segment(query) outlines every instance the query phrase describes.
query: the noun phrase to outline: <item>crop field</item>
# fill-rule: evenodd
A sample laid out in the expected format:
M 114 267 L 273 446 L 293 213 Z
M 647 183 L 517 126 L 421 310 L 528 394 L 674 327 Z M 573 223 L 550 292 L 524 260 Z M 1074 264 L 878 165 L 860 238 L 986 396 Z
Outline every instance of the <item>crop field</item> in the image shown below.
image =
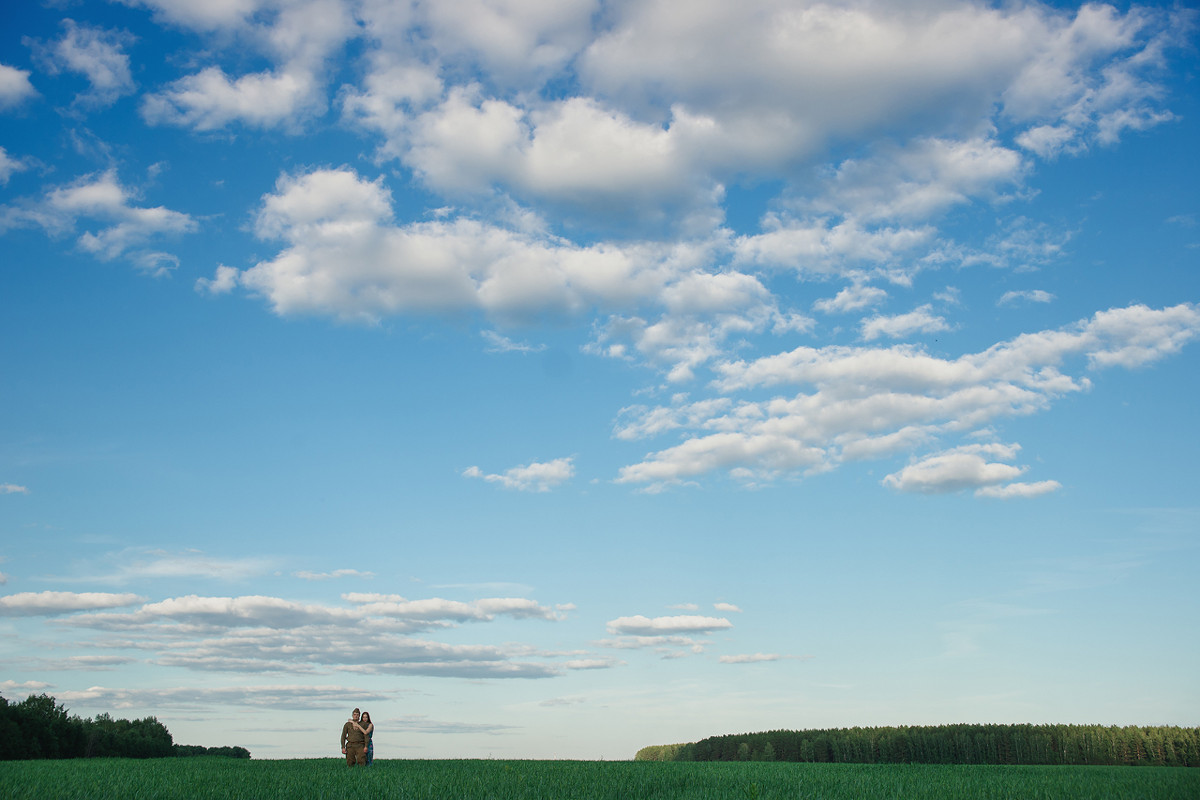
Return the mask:
M 892 765 L 787 763 L 683 763 L 568 761 L 428 760 L 379 760 L 370 768 L 347 768 L 341 760 L 321 759 L 259 761 L 203 757 L 136 760 L 120 759 L 89 759 L 0 762 L 0 796 L 9 800 L 114 797 L 132 800 L 159 798 L 293 798 L 297 800 L 381 798 L 415 800 L 673 800 L 765 800 L 769 798 L 819 798 L 823 800 L 920 799 L 964 798 L 1018 800 L 1065 799 L 1194 800 L 1200 796 L 1200 769 L 1156 767 Z

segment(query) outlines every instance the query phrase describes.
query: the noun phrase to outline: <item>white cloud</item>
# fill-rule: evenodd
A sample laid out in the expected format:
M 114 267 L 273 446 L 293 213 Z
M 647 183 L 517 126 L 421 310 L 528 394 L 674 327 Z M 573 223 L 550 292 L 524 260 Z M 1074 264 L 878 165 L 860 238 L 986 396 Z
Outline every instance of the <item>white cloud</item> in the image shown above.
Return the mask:
M 1135 7 L 1122 16 L 1113 6 L 1092 4 L 1080 7 L 1073 18 L 1049 17 L 1037 33 L 1037 44 L 1017 77 L 1003 93 L 1004 114 L 1017 122 L 1032 123 L 1018 143 L 1045 158 L 1084 148 L 1090 142 L 1112 144 L 1126 129 L 1139 130 L 1170 119 L 1172 115 L 1157 106 L 1161 94 L 1154 75 L 1162 67 L 1164 51 L 1183 42 L 1191 14 L 1181 10 L 1169 11 Z
M 0 484 L 0 494 L 29 494 L 29 489 L 24 486 L 8 483 Z
M 724 602 L 718 602 L 713 604 L 714 609 L 721 612 L 732 613 L 741 613 L 742 609 L 733 604 Z
M 1018 136 L 1016 141 L 1022 147 L 1045 159 L 1052 159 L 1061 153 L 1070 150 L 1077 134 L 1075 130 L 1069 125 L 1040 125 L 1029 129 Z
M 368 571 L 362 571 L 354 569 L 339 569 L 329 572 L 321 573 L 317 573 L 309 571 L 297 571 L 293 573 L 294 576 L 309 581 L 320 581 L 344 578 L 371 578 L 375 577 L 375 573 Z
M 875 316 L 863 321 L 861 327 L 861 337 L 868 342 L 884 336 L 895 339 L 905 337 L 915 333 L 931 333 L 948 330 L 949 326 L 943 317 L 934 315 L 932 311 L 932 306 L 927 304 L 905 314 L 890 316 Z
M 1025 468 L 988 460 L 989 457 L 1011 460 L 1019 448 L 1014 445 L 968 445 L 923 458 L 884 478 L 882 483 L 899 491 L 932 494 L 954 492 L 969 488 L 992 487 L 1012 481 L 1025 472 Z
M 36 43 L 35 51 L 47 65 L 52 74 L 62 70 L 68 70 L 84 75 L 90 83 L 90 90 L 76 97 L 76 104 L 95 107 L 110 105 L 122 96 L 132 93 L 135 88 L 128 54 L 123 51 L 136 40 L 126 31 L 107 30 L 87 25 L 81 25 L 70 19 L 66 19 L 61 22 L 65 32 L 59 40 L 46 44 Z
M 608 6 L 593 32 L 593 0 L 554 4 L 458 0 L 398 7 L 367 3 L 360 11 L 368 41 L 368 72 L 362 84 L 342 92 L 345 119 L 382 136 L 378 157 L 401 159 L 436 191 L 489 201 L 497 192 L 529 204 L 541 213 L 592 226 L 619 218 L 621 231 L 718 225 L 724 183 L 742 175 L 792 178 L 831 141 L 870 142 L 885 128 L 897 143 L 844 162 L 831 172 L 823 196 L 798 205 L 866 219 L 921 219 L 974 199 L 998 200 L 1019 184 L 1028 166 L 1023 155 L 1000 142 L 999 122 L 1044 128 L 1057 124 L 1112 139 L 1125 127 L 1145 127 L 1166 119 L 1152 61 L 1173 43 L 1171 12 L 1096 13 L 1025 6 L 1001 10 L 961 6 L 918 9 L 816 6 L 803 8 L 782 0 L 756 0 L 733 9 L 711 2 L 693 3 L 685 26 L 669 0 Z M 579 86 L 567 98 L 539 96 L 536 87 L 569 67 Z M 746 243 L 775 259 L 789 247 L 778 232 L 773 240 Z M 391 43 L 415 40 L 430 48 L 426 64 Z M 1067 76 L 1055 89 L 1037 79 L 1036 72 L 1064 68 Z M 1030 97 L 1057 98 L 1030 116 Z M 1026 149 L 1039 134 L 1021 131 Z
M 199 3 L 188 0 L 127 0 L 130 5 L 143 6 L 154 10 L 162 20 L 200 30 L 235 27 L 242 25 L 255 13 L 272 5 L 274 0 L 209 0 Z
M 118 182 L 115 168 L 102 173 L 84 176 L 72 183 L 46 191 L 41 199 L 0 208 L 0 232 L 11 227 L 43 227 L 49 234 L 58 235 L 73 231 L 77 225 L 91 223 L 92 229 L 81 234 L 77 241 L 80 248 L 104 260 L 126 257 L 147 272 L 160 275 L 173 267 L 176 260 L 172 255 L 147 249 L 150 242 L 158 237 L 178 235 L 195 231 L 198 224 L 188 214 L 161 207 L 141 207 L 133 204 L 134 194 Z
M 96 686 L 83 690 L 58 691 L 55 698 L 73 705 L 101 709 L 150 708 L 207 708 L 215 705 L 240 706 L 269 709 L 329 710 L 342 709 L 352 703 L 378 702 L 390 699 L 390 694 L 344 685 L 243 685 L 224 687 L 115 688 Z
M 84 611 L 64 618 L 60 623 L 77 631 L 102 634 L 88 643 L 91 647 L 138 651 L 153 664 L 211 672 L 307 674 L 332 671 L 380 674 L 480 678 L 534 678 L 558 676 L 568 669 L 592 669 L 618 665 L 607 659 L 592 660 L 586 651 L 544 651 L 522 643 L 492 644 L 446 643 L 412 633 L 444 630 L 462 623 L 486 624 L 498 619 L 560 621 L 568 605 L 554 610 L 527 598 L 492 597 L 465 602 L 436 598 L 409 600 L 400 596 L 375 593 L 349 593 L 343 596 L 350 606 L 333 606 L 268 596 L 221 597 L 190 595 L 150 602 L 128 612 L 87 612 L 86 594 L 60 600 L 52 597 L 41 600 L 19 598 L 13 605 L 23 613 L 51 613 L 58 609 Z M 97 599 L 94 608 L 105 607 Z
M 198 278 L 195 285 L 196 291 L 216 295 L 226 294 L 232 291 L 238 284 L 239 271 L 235 268 L 219 264 L 212 279 Z
M 166 88 L 143 99 L 142 116 L 150 124 L 176 125 L 202 131 L 221 129 L 238 122 L 251 127 L 297 130 L 308 118 L 325 110 L 326 100 L 322 80 L 326 60 L 358 32 L 350 4 L 339 0 L 273 0 L 265 3 L 252 0 L 223 0 L 202 11 L 187 4 L 161 0 L 144 0 L 170 20 L 202 30 L 221 30 L 223 35 L 212 42 L 224 48 L 233 43 L 250 48 L 272 60 L 275 67 L 233 78 L 218 66 L 209 66 L 175 81 Z
M 620 415 L 627 421 L 615 427 L 614 433 L 618 439 L 631 440 L 652 437 L 665 432 L 685 427 L 695 427 L 703 424 L 708 420 L 729 410 L 732 406 L 732 401 L 727 398 L 713 398 L 691 403 L 682 403 L 668 407 L 650 408 L 646 406 L 633 406 L 622 409 Z M 681 400 L 685 400 L 687 396 L 681 396 Z
M 7 679 L 0 682 L 0 689 L 7 692 L 20 691 L 41 691 L 53 685 L 42 681 L 27 681 L 19 682 Z
M 715 152 L 710 157 L 780 165 L 811 153 L 833 137 L 866 137 L 880 128 L 966 129 L 998 107 L 1013 120 L 1065 118 L 1075 128 L 1117 126 L 1116 108 L 1134 116 L 1127 124 L 1157 122 L 1152 74 L 1157 53 L 1177 38 L 1183 14 L 1134 8 L 1124 15 L 1104 5 L 1062 10 L 1021 5 L 1002 9 L 960 5 L 919 7 L 797 5 L 779 0 L 761 0 L 736 6 L 702 1 L 689 6 L 688 25 L 679 25 L 675 6 L 666 0 L 627 5 L 617 13 L 613 26 L 590 46 L 579 64 L 584 85 L 633 107 L 662 112 L 666 102 L 687 107 L 689 113 L 710 117 L 715 132 L 727 130 L 746 118 L 758 118 L 764 130 L 748 153 Z
M 493 330 L 485 330 L 480 333 L 488 344 L 487 351 L 497 353 L 519 352 L 519 353 L 542 352 L 547 348 L 545 344 L 531 345 L 515 341 Z
M 652 454 L 645 461 L 621 468 L 617 483 L 647 483 L 652 490 L 717 470 L 727 470 L 738 477 L 769 478 L 777 474 L 819 469 L 825 465 L 825 455 L 822 450 L 790 436 L 764 430 L 760 432 L 721 432 L 690 439 L 681 444 Z
M 560 71 L 587 42 L 591 34 L 592 17 L 601 10 L 599 0 L 561 0 L 557 2 L 528 2 L 524 0 L 427 0 L 413 4 L 411 22 L 441 58 L 453 62 L 476 62 L 490 78 L 505 87 L 535 84 Z M 388 22 L 383 12 L 367 5 L 369 24 Z M 378 34 L 392 30 L 375 28 Z
M 504 488 L 525 491 L 547 492 L 571 479 L 576 474 L 572 456 L 545 462 L 536 462 L 511 468 L 500 474 L 485 474 L 475 465 L 462 472 L 464 477 L 477 478 L 487 481 L 501 484 Z
M 30 167 L 30 162 L 25 159 L 13 159 L 4 148 L 0 145 L 0 186 L 7 184 L 10 177 L 17 172 L 25 170 Z
M 740 664 L 770 662 L 781 660 L 785 657 L 778 654 L 753 653 L 755 654 L 725 655 L 718 658 L 719 663 L 730 664 Z
M 525 598 L 486 598 L 470 602 L 454 601 L 441 598 L 432 598 L 413 601 L 397 595 L 385 595 L 369 593 L 347 593 L 342 598 L 359 605 L 358 612 L 367 615 L 409 620 L 490 621 L 498 615 L 504 615 L 519 619 L 533 619 L 560 620 L 564 618 L 560 612 L 540 605 L 536 601 Z
M 16 106 L 27 99 L 38 94 L 29 80 L 30 72 L 12 67 L 5 64 L 0 64 L 0 109 L 5 109 Z
M 1009 305 L 1021 301 L 1036 303 L 1049 303 L 1056 299 L 1054 295 L 1043 290 L 1016 290 L 1006 292 L 996 303 L 1000 306 Z
M 635 352 L 651 364 L 663 368 L 672 383 L 693 380 L 696 370 L 722 355 L 730 342 L 742 337 L 767 331 L 777 334 L 792 332 L 805 332 L 813 326 L 813 320 L 798 314 L 784 314 L 769 300 L 743 309 L 732 308 L 725 312 L 703 315 L 671 310 L 656 319 L 614 316 L 598 329 L 595 341 L 589 345 L 586 352 L 621 357 Z M 667 286 L 663 292 L 663 300 L 670 305 L 677 299 L 673 296 L 676 286 Z M 692 276 L 693 282 L 717 276 Z
M 734 263 L 793 271 L 802 275 L 831 276 L 860 274 L 863 265 L 880 270 L 935 242 L 935 230 L 930 226 L 868 229 L 856 220 L 850 219 L 832 225 L 826 220 L 799 220 L 772 214 L 764 218 L 762 233 L 739 237 L 734 244 Z
M 158 550 L 127 550 L 110 557 L 109 561 L 116 561 L 115 565 L 105 574 L 88 578 L 88 580 L 122 583 L 150 579 L 202 578 L 229 581 L 244 580 L 260 576 L 272 570 L 275 561 L 260 557 L 226 558 L 211 556 L 196 550 L 173 552 Z
M 502 318 L 519 318 L 524 314 L 571 313 L 599 305 L 627 303 L 659 291 L 672 272 L 662 263 L 675 256 L 666 246 L 620 248 L 602 244 L 582 247 L 542 235 L 510 230 L 464 218 L 397 225 L 392 223 L 391 197 L 380 181 L 367 181 L 349 169 L 323 170 L 278 179 L 276 194 L 267 195 L 256 222 L 256 232 L 263 239 L 283 239 L 288 249 L 238 275 L 240 285 L 267 298 L 278 313 L 316 312 L 372 320 L 383 314 L 447 310 L 482 309 Z
M 888 296 L 886 290 L 877 287 L 861 285 L 857 285 L 841 289 L 834 298 L 827 298 L 816 301 L 813 305 L 813 309 L 826 313 L 846 313 L 871 307 L 882 303 Z
M 600 640 L 597 644 L 604 647 L 621 650 L 646 649 L 655 649 L 669 657 L 675 657 L 684 651 L 695 653 L 702 653 L 707 642 L 692 637 L 676 635 L 631 635 L 610 639 Z
M 1083 326 L 1076 334 L 1076 342 L 1087 349 L 1087 357 L 1092 367 L 1122 366 L 1128 368 L 1143 366 L 1177 352 L 1200 333 L 1200 309 L 1191 304 L 1183 304 L 1157 311 L 1142 305 L 1097 312 L 1090 323 Z
M 55 591 L 34 592 L 25 592 L 0 597 L 0 616 L 43 616 L 63 614 L 82 611 L 123 607 L 145 602 L 145 598 L 134 594 L 92 593 L 80 593 Z
M 809 205 L 817 213 L 847 214 L 861 220 L 926 220 L 954 206 L 965 204 L 977 198 L 999 199 L 1001 187 L 1015 187 L 1023 176 L 1026 166 L 1019 154 L 988 139 L 977 138 L 964 141 L 932 138 L 916 140 L 905 148 L 886 148 L 872 157 L 842 162 L 819 195 Z
M 349 624 L 361 618 L 351 609 L 334 608 L 313 604 L 305 604 L 267 596 L 220 597 L 189 595 L 145 604 L 136 611 L 126 614 L 98 614 L 78 616 L 71 621 L 73 625 L 111 629 L 134 629 L 160 622 L 190 623 L 200 625 L 220 627 L 251 627 L 290 628 L 308 625 Z
M 321 110 L 322 105 L 312 74 L 298 69 L 288 72 L 264 72 L 246 75 L 232 81 L 219 67 L 208 67 L 199 73 L 179 79 L 164 91 L 145 96 L 141 114 L 150 125 L 165 124 L 188 127 L 203 131 L 218 129 L 237 121 L 253 126 L 266 128 L 296 122 L 298 117 Z
M 712 1 L 692 4 L 687 26 L 678 25 L 677 8 L 664 0 L 625 6 L 612 29 L 590 46 L 580 66 L 586 84 L 632 104 L 655 106 L 667 95 L 698 113 L 720 113 L 723 127 L 757 112 L 766 120 L 782 117 L 791 125 L 778 125 L 774 135 L 756 143 L 759 149 L 790 155 L 810 151 L 835 132 L 844 134 L 936 112 L 939 104 L 974 105 L 968 94 L 995 91 L 1020 63 L 1021 21 L 970 7 L 905 15 L 883 9 L 822 6 L 799 8 L 789 3 L 766 0 L 733 7 Z
M 608 633 L 618 635 L 649 636 L 665 636 L 681 634 L 705 634 L 734 627 L 727 619 L 694 615 L 681 615 L 650 618 L 640 615 L 628 617 L 621 617 L 607 622 Z
M 1091 379 L 1062 371 L 1068 359 L 1083 359 L 1092 370 L 1111 366 L 1138 367 L 1175 352 L 1200 333 L 1200 312 L 1191 304 L 1159 309 L 1135 306 L 1107 310 L 1070 326 L 1021 336 L 951 360 L 935 357 L 914 346 L 801 348 L 748 361 L 718 363 L 713 388 L 722 396 L 692 401 L 683 396 L 666 406 L 625 408 L 617 437 L 630 439 L 683 430 L 684 440 L 621 469 L 616 481 L 643 485 L 654 491 L 717 471 L 748 483 L 833 468 L 846 459 L 875 458 L 908 450 L 951 435 L 968 433 L 999 418 L 1045 411 L 1057 397 L 1089 389 Z M 889 477 L 889 485 L 908 490 L 938 491 L 1012 482 L 1021 469 L 985 460 L 978 451 L 950 451 L 939 460 L 923 460 Z M 804 387 L 802 393 L 739 402 L 731 395 L 784 385 Z
M 1062 488 L 1059 481 L 1047 480 L 1030 483 L 1017 482 L 1001 486 L 985 486 L 978 489 L 974 492 L 977 496 L 1003 499 L 1035 497 L 1054 492 Z

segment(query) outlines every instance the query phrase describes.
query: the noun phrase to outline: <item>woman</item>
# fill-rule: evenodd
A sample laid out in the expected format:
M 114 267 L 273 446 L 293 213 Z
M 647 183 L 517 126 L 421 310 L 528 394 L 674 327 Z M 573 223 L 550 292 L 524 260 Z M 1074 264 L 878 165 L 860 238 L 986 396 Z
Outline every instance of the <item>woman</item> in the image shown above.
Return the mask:
M 361 715 L 359 726 L 364 733 L 366 738 L 366 765 L 369 766 L 373 763 L 373 734 L 374 726 L 369 714 L 369 712 L 364 711 Z

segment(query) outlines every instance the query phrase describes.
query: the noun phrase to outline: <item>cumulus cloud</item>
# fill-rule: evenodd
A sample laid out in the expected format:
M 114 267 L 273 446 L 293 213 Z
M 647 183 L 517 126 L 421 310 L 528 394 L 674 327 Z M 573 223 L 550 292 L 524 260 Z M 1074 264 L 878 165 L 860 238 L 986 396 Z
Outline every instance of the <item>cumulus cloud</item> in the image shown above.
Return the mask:
M 297 117 L 320 110 L 321 104 L 312 75 L 302 70 L 248 74 L 232 79 L 218 67 L 209 67 L 199 73 L 179 79 L 162 92 L 145 96 L 141 113 L 148 124 L 155 125 L 165 124 L 194 128 L 200 131 L 219 129 L 237 121 L 253 127 L 267 128 L 297 122 Z
M 0 185 L 6 184 L 11 176 L 16 173 L 29 168 L 30 164 L 26 159 L 14 158 L 2 147 L 0 147 Z
M 470 602 L 455 601 L 439 598 L 420 600 L 409 600 L 401 596 L 369 593 L 349 593 L 342 596 L 348 601 L 359 605 L 359 612 L 369 615 L 417 620 L 490 621 L 498 615 L 505 615 L 520 619 L 537 618 L 549 620 L 563 619 L 559 612 L 540 605 L 535 601 L 524 598 L 487 598 Z
M 778 654 L 753 653 L 755 654 L 726 655 L 718 657 L 719 663 L 730 664 L 738 664 L 757 663 L 777 661 L 785 657 Z
M 1180 43 L 1192 17 L 1188 12 L 1170 12 L 1134 7 L 1123 15 L 1108 5 L 1085 5 L 1071 19 L 1051 17 L 1038 33 L 1038 46 L 1029 55 L 1020 72 L 1003 93 L 1005 116 L 1030 125 L 1018 143 L 1045 158 L 1086 148 L 1090 143 L 1111 144 L 1126 130 L 1140 130 L 1170 119 L 1172 115 L 1159 107 L 1155 73 L 1163 67 L 1163 52 Z
M 790 215 L 770 214 L 763 218 L 762 232 L 737 238 L 733 246 L 735 264 L 794 272 L 802 276 L 833 277 L 845 274 L 858 275 L 865 268 L 879 271 L 916 253 L 924 254 L 936 241 L 936 230 L 930 225 L 870 227 L 852 218 L 837 222 L 821 218 L 797 218 Z
M 693 614 L 652 617 L 640 615 L 616 618 L 607 623 L 607 630 L 614 638 L 600 640 L 597 644 L 607 648 L 621 650 L 652 650 L 665 660 L 685 657 L 689 654 L 701 654 L 711 642 L 711 633 L 733 629 L 733 625 L 728 619 Z M 735 607 L 718 602 L 714 607 L 723 611 L 739 611 Z M 693 610 L 692 603 L 676 607 L 682 610 Z
M 1043 303 L 1049 303 L 1056 299 L 1054 295 L 1043 290 L 1014 290 L 1004 293 L 997 302 L 997 305 L 1002 306 L 1013 304 L 1020 302 Z
M 153 708 L 207 708 L 214 705 L 247 706 L 257 708 L 283 710 L 325 710 L 344 709 L 348 698 L 355 698 L 355 702 L 380 702 L 391 699 L 391 694 L 367 690 L 358 687 L 334 684 L 315 685 L 279 684 L 275 685 L 245 685 L 222 687 L 122 688 L 95 686 L 82 690 L 70 690 L 55 692 L 58 700 L 77 706 L 102 709 Z
M 416 27 L 416 33 L 444 59 L 476 63 L 500 87 L 537 85 L 562 69 L 591 40 L 593 16 L 601 10 L 599 0 L 566 0 L 554 3 L 529 3 L 518 0 L 439 0 L 414 3 L 411 17 L 398 20 L 381 13 L 370 18 L 377 36 L 396 32 L 397 24 Z
M 844 160 L 822 190 L 808 205 L 815 212 L 845 214 L 861 220 L 926 220 L 954 207 L 981 198 L 995 200 L 1001 198 L 1003 189 L 1014 188 L 1020 183 L 1027 166 L 1020 154 L 991 140 L 978 138 L 961 141 L 942 138 L 917 139 L 906 148 L 889 147 L 868 158 Z
M 410 600 L 400 596 L 375 593 L 349 593 L 342 596 L 347 605 L 330 605 L 259 595 L 225 597 L 190 595 L 150 602 L 134 596 L 70 595 L 66 593 L 45 593 L 43 597 L 18 595 L 0 606 L 7 615 L 68 614 L 55 622 L 79 632 L 101 634 L 89 644 L 95 648 L 139 651 L 141 659 L 162 666 L 212 672 L 316 674 L 330 672 L 472 678 L 542 678 L 558 676 L 568 670 L 616 667 L 618 662 L 590 656 L 586 651 L 546 651 L 520 643 L 445 643 L 429 635 L 464 623 L 487 624 L 498 619 L 556 621 L 564 619 L 563 608 L 549 608 L 527 598 L 486 597 L 468 602 L 434 598 Z M 118 613 L 101 609 L 138 604 L 138 608 Z
M 213 43 L 250 45 L 274 62 L 274 68 L 234 77 L 218 66 L 209 66 L 175 81 L 166 88 L 143 98 L 142 116 L 150 125 L 174 125 L 204 131 L 222 129 L 238 123 L 251 127 L 299 130 L 307 119 L 325 110 L 323 76 L 326 60 L 358 31 L 350 5 L 339 0 L 291 0 L 281 3 L 250 0 L 226 0 L 205 11 L 175 2 L 146 0 L 167 19 L 201 30 L 217 30 L 237 35 L 218 38 Z
M 881 337 L 886 337 L 895 339 L 906 337 L 914 333 L 931 333 L 948 330 L 949 326 L 943 317 L 932 314 L 932 305 L 924 305 L 911 312 L 892 316 L 876 316 L 863 321 L 861 327 L 861 337 L 868 342 Z
M 19 682 L 7 679 L 0 682 L 0 689 L 8 692 L 19 691 L 40 691 L 51 687 L 52 684 L 40 681 L 27 681 Z
M 1051 157 L 1069 146 L 1114 141 L 1127 129 L 1141 129 L 1169 119 L 1159 84 L 1164 54 L 1182 43 L 1188 11 L 1133 9 L 1123 14 L 1105 6 L 1066 10 L 1027 6 L 998 9 L 964 6 L 905 9 L 862 5 L 800 7 L 782 0 L 755 0 L 731 10 L 712 3 L 694 4 L 683 27 L 670 0 L 606 6 L 600 18 L 593 0 L 554 5 L 456 0 L 394 8 L 369 3 L 359 11 L 368 40 L 368 75 L 341 95 L 344 118 L 379 137 L 378 158 L 400 160 L 435 192 L 487 201 L 498 192 L 572 225 L 620 230 L 696 230 L 720 225 L 723 189 L 731 179 L 748 176 L 793 179 L 802 167 L 824 157 L 831 141 L 869 144 L 886 130 L 889 145 L 862 147 L 862 155 L 828 167 L 823 188 L 812 198 L 786 194 L 794 209 L 835 218 L 801 220 L 745 242 L 746 256 L 777 261 L 820 245 L 836 248 L 838 226 L 876 236 L 874 255 L 926 229 L 870 230 L 883 220 L 919 222 L 972 200 L 1003 201 L 1020 192 L 1030 153 Z M 567 97 L 538 91 L 545 81 L 567 75 L 576 88 Z M 422 62 L 389 43 L 416 40 L 433 55 Z M 1004 144 L 1001 132 L 1012 135 L 1024 152 Z
M 688 653 L 699 654 L 704 652 L 707 640 L 678 635 L 628 635 L 597 641 L 598 646 L 620 650 L 654 650 L 664 658 L 678 658 L 686 656 Z
M 4 64 L 0 64 L 0 110 L 15 107 L 27 99 L 37 95 L 36 91 L 29 80 L 30 72 Z
M 355 570 L 357 569 L 338 569 L 330 572 L 320 573 L 302 570 L 294 572 L 293 575 L 304 580 L 313 581 L 322 581 L 343 578 L 374 578 L 374 572 Z
M 145 602 L 146 598 L 131 593 L 80 593 L 57 591 L 25 592 L 0 597 L 0 616 L 47 616 L 73 613 L 80 611 L 125 607 Z
M 142 6 L 152 9 L 160 20 L 203 31 L 225 28 L 235 28 L 247 23 L 251 16 L 273 4 L 271 0 L 215 0 L 203 3 L 195 3 L 188 0 L 130 0 L 130 4 Z
M 67 70 L 83 75 L 90 82 L 90 90 L 76 97 L 75 104 L 87 107 L 97 107 L 110 105 L 122 96 L 134 92 L 135 86 L 130 67 L 130 61 L 125 49 L 134 43 L 134 37 L 126 31 L 106 30 L 66 19 L 61 22 L 65 32 L 61 38 L 51 43 L 31 42 L 36 53 L 52 74 Z
M 1159 310 L 1139 305 L 1107 310 L 1061 329 L 1024 334 L 979 352 L 950 359 L 934 356 L 911 344 L 888 347 L 804 347 L 752 360 L 720 363 L 714 387 L 723 396 L 696 400 L 681 395 L 670 406 L 626 408 L 618 434 L 631 439 L 684 431 L 684 441 L 647 455 L 642 461 L 622 468 L 616 481 L 660 489 L 718 471 L 748 482 L 829 469 L 848 459 L 877 458 L 911 450 L 932 440 L 968 432 L 1003 417 L 1035 413 L 1049 408 L 1055 399 L 1091 388 L 1091 378 L 1063 370 L 1069 362 L 1084 361 L 1091 370 L 1120 366 L 1133 369 L 1172 354 L 1200 334 L 1200 312 L 1190 303 Z M 938 491 L 1011 482 L 1022 473 L 1019 467 L 988 460 L 977 450 L 950 450 L 912 464 L 889 477 L 888 485 L 902 490 Z M 790 386 L 801 387 L 800 393 L 753 400 L 736 400 L 736 393 Z
M 530 464 L 511 468 L 500 474 L 485 474 L 476 465 L 469 468 L 462 473 L 464 477 L 480 479 L 499 484 L 505 488 L 523 491 L 547 492 L 574 477 L 575 471 L 572 456 L 545 462 L 531 462 Z
M 826 313 L 847 313 L 864 309 L 880 304 L 887 298 L 887 291 L 878 287 L 860 285 L 856 285 L 840 290 L 835 297 L 818 300 L 813 305 L 814 309 Z
M 1058 491 L 1063 487 L 1058 481 L 1050 480 L 1029 483 L 1016 482 L 1001 486 L 991 485 L 979 487 L 975 492 L 976 496 L 1002 499 L 1034 497 Z
M 987 460 L 992 457 L 1007 461 L 1015 457 L 1017 445 L 968 445 L 926 457 L 882 479 L 885 485 L 903 492 L 916 492 L 930 494 L 953 492 L 969 488 L 989 487 L 1015 480 L 1024 472 L 1025 468 Z
M 284 241 L 286 249 L 236 276 L 238 284 L 267 298 L 278 313 L 316 312 L 369 321 L 392 313 L 479 310 L 504 318 L 519 318 L 525 315 L 567 314 L 597 307 L 630 302 L 655 293 L 671 278 L 669 247 L 620 248 L 601 244 L 584 247 L 541 234 L 512 230 L 466 218 L 396 225 L 392 220 L 391 193 L 378 181 L 365 180 L 351 169 L 320 169 L 302 175 L 282 175 L 257 216 L 255 230 L 262 239 Z M 215 280 L 223 287 L 233 279 L 226 272 Z
M 91 228 L 80 235 L 77 241 L 79 248 L 104 260 L 127 258 L 144 270 L 154 274 L 165 274 L 177 264 L 175 256 L 150 249 L 149 244 L 161 237 L 175 236 L 196 230 L 197 224 L 190 215 L 162 207 L 147 207 L 134 205 L 135 194 L 118 181 L 115 168 L 102 173 L 84 176 L 70 184 L 50 189 L 39 199 L 21 201 L 11 206 L 0 207 L 0 232 L 13 227 L 40 227 L 53 235 L 68 234 L 81 224 Z
M 607 622 L 608 633 L 619 635 L 656 636 L 680 634 L 702 634 L 734 627 L 727 619 L 694 615 L 681 615 L 650 618 L 640 615 L 628 617 L 621 617 Z
M 239 271 L 235 268 L 219 264 L 213 278 L 198 278 L 195 284 L 195 288 L 199 292 L 214 295 L 226 294 L 232 291 L 238 284 Z

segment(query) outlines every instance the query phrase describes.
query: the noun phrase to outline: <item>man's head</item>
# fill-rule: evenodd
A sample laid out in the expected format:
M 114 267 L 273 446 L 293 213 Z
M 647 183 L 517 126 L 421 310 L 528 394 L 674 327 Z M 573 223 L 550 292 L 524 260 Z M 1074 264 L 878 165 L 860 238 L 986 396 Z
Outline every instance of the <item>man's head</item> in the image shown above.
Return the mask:
M 360 717 L 360 709 L 355 708 L 352 714 L 352 718 L 354 721 L 358 721 Z

